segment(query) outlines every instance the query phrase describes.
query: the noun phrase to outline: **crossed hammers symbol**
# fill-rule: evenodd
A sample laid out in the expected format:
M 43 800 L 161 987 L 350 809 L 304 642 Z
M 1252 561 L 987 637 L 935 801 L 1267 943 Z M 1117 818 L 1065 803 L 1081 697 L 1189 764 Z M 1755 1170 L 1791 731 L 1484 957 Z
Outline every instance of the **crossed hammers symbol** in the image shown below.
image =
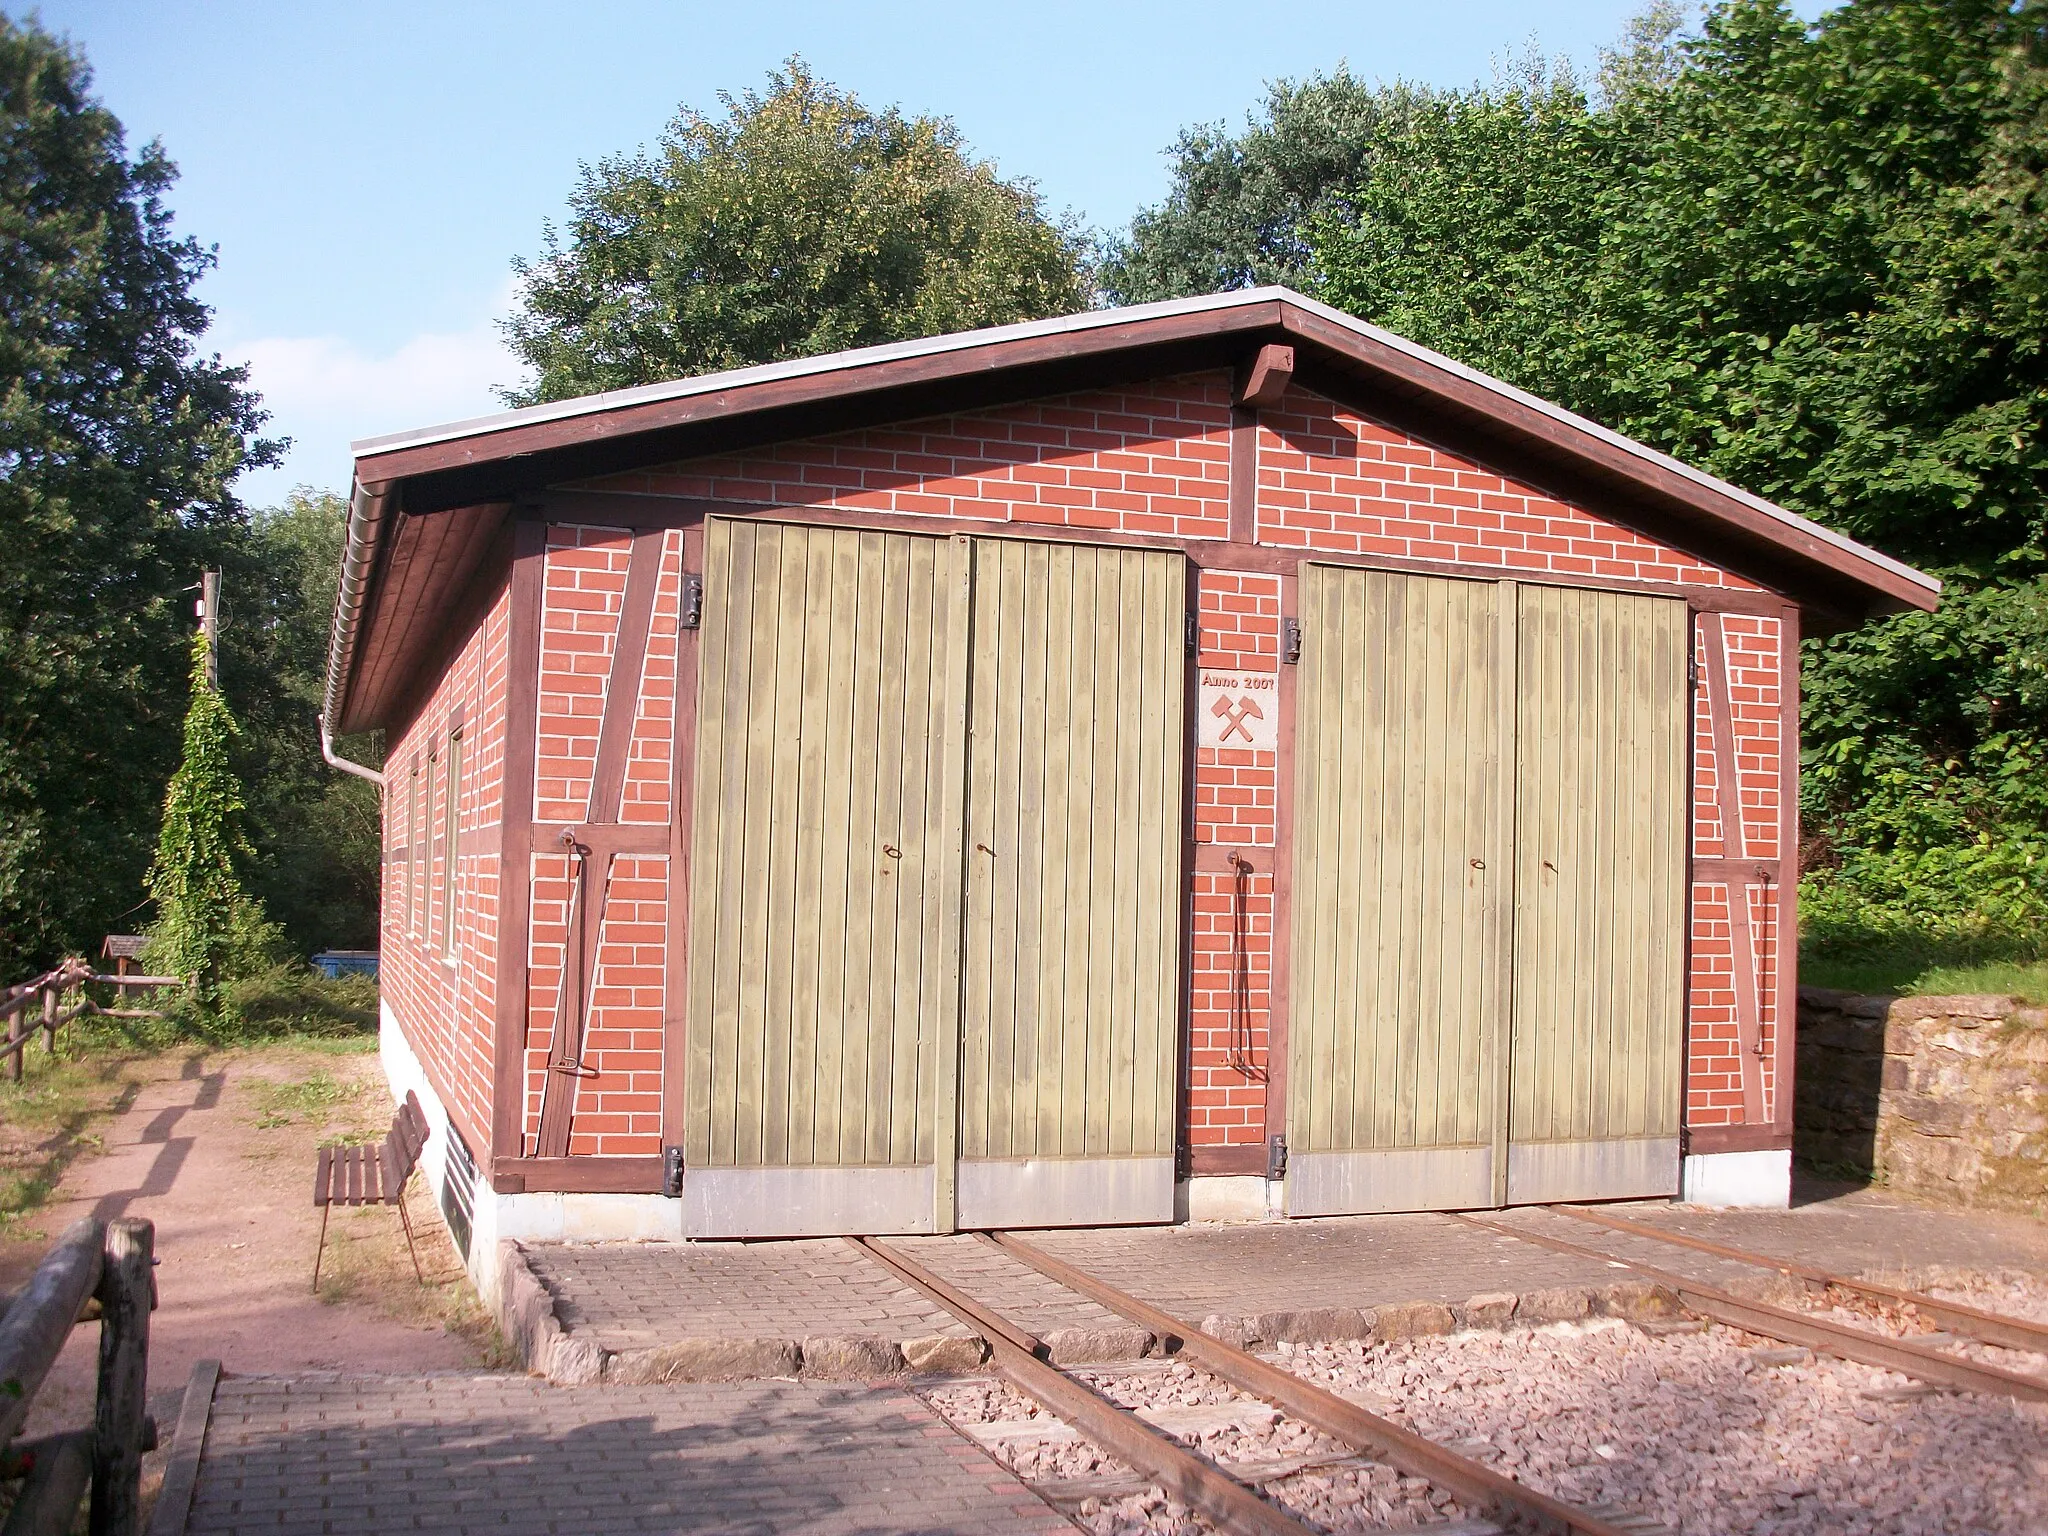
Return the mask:
M 1229 698 L 1219 696 L 1212 706 L 1212 713 L 1226 722 L 1218 740 L 1227 742 L 1233 732 L 1240 734 L 1248 744 L 1255 739 L 1244 722 L 1248 719 L 1263 719 L 1263 712 L 1253 698 L 1244 697 L 1233 703 Z

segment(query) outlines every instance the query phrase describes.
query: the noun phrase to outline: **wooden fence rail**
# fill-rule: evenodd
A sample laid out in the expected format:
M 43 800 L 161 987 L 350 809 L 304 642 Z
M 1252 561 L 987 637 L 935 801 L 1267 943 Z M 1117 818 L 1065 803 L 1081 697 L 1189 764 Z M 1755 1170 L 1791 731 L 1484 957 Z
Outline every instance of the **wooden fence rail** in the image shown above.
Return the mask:
M 8 1302 L 0 1323 L 0 1480 L 20 1480 L 15 1500 L 0 1536 L 61 1536 L 71 1530 L 81 1501 L 90 1490 L 88 1529 L 92 1536 L 136 1536 L 140 1529 L 140 1458 L 155 1444 L 155 1427 L 145 1414 L 149 1320 L 155 1301 L 152 1222 L 129 1217 L 107 1223 L 88 1217 L 72 1225 L 45 1256 L 26 1288 Z M 93 1425 L 25 1441 L 18 1439 L 38 1390 L 75 1326 L 96 1319 L 101 1327 Z
M 9 1078 L 17 1083 L 22 1079 L 26 1047 L 37 1031 L 42 1031 L 46 1052 L 54 1052 L 57 1030 L 83 1016 L 128 1017 L 161 1017 L 151 1009 L 105 1007 L 82 992 L 87 984 L 104 984 L 118 989 L 135 988 L 181 987 L 185 984 L 181 978 L 97 973 L 88 962 L 73 957 L 40 976 L 6 989 L 0 996 L 0 1018 L 7 1021 L 6 1040 L 0 1044 L 0 1057 L 8 1058 Z M 65 993 L 81 989 L 81 1001 L 68 1009 L 59 1007 Z M 40 1002 L 40 1017 L 30 1017 L 31 1008 Z

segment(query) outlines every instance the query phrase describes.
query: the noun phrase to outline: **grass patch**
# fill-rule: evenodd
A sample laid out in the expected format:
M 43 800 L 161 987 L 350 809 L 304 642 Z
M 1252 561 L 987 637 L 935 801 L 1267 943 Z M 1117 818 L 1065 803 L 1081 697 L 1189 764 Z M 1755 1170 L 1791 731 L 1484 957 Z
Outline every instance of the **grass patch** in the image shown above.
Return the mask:
M 343 1051 L 373 1049 L 380 1020 L 376 980 L 359 974 L 329 978 L 297 961 L 225 985 L 223 1007 L 211 1016 L 198 1010 L 182 991 L 131 994 L 124 1006 L 162 1010 L 160 1018 L 82 1020 L 67 1032 L 90 1048 L 114 1050 L 158 1050 L 193 1044 L 219 1048 L 278 1043 L 303 1044 L 326 1041 Z
M 341 1081 L 324 1069 L 301 1079 L 283 1082 L 253 1081 L 246 1086 L 257 1110 L 256 1127 L 260 1129 L 282 1128 L 301 1122 L 323 1124 L 338 1111 L 356 1106 L 362 1094 L 362 1083 Z
M 1801 955 L 1797 977 L 1805 987 L 1828 987 L 1865 993 L 1895 993 L 1904 997 L 1949 997 L 1953 995 L 1995 995 L 2020 998 L 2033 1004 L 2048 1004 L 2048 961 L 1944 961 L 1943 957 L 1909 953 L 1892 956 L 1847 956 L 1823 953 Z
M 64 1037 L 60 1032 L 58 1054 L 49 1057 L 35 1044 L 26 1053 L 23 1081 L 17 1084 L 0 1077 L 0 1239 L 37 1242 L 49 1236 L 30 1227 L 27 1220 L 52 1197 L 65 1173 L 79 1157 L 102 1148 L 98 1125 L 129 1107 L 150 1077 L 148 1058 L 138 1052 L 79 1054 Z
M 2048 1003 L 2048 934 L 2014 925 L 1947 931 L 1860 919 L 1846 922 L 1823 911 L 1801 920 L 1800 977 L 1802 984 L 1868 994 L 1925 995 L 2009 995 L 2037 1004 Z

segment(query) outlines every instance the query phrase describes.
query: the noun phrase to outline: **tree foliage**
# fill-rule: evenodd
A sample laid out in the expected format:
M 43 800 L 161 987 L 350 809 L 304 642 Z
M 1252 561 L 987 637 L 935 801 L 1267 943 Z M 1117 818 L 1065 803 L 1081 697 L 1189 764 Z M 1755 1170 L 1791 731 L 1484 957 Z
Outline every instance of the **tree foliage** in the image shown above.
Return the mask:
M 2048 720 L 2038 709 L 2044 533 L 2048 533 L 2048 366 L 2044 366 L 2041 62 L 2043 9 L 1988 0 L 1861 0 L 1808 27 L 1773 0 L 1728 0 L 1673 54 L 1662 40 L 1670 16 L 1648 18 L 1592 100 L 1574 85 L 1461 93 L 1433 101 L 1384 144 L 1338 216 L 1319 214 L 1310 231 L 1326 298 L 1948 577 L 1952 591 L 1943 614 L 1894 620 L 1807 647 L 1808 938 L 1844 944 L 1894 941 L 1903 928 L 1976 942 L 2021 942 L 2048 912 L 2048 799 L 2039 788 Z
M 1186 129 L 1167 153 L 1173 165 L 1172 189 L 1163 205 L 1139 212 L 1128 232 L 1107 240 L 1098 274 L 1099 284 L 1112 303 L 1129 304 L 1271 284 L 1313 292 L 1320 278 L 1312 263 L 1311 228 L 1323 219 L 1347 217 L 1350 193 L 1367 176 L 1384 147 L 1416 113 L 1437 99 L 1432 91 L 1408 85 L 1374 87 L 1340 66 L 1331 73 L 1270 85 L 1262 113 L 1235 136 L 1221 123 Z
M 224 556 L 220 672 L 222 691 L 234 706 L 241 726 L 234 759 L 248 798 L 246 823 L 253 852 L 244 869 L 247 886 L 299 955 L 330 947 L 370 948 L 376 946 L 381 846 L 380 801 L 374 785 L 328 768 L 319 752 L 319 714 L 347 509 L 344 498 L 300 487 L 280 506 L 253 512 L 248 530 Z M 382 759 L 381 733 L 342 743 L 349 756 L 373 765 Z
M 242 888 L 236 864 L 253 855 L 243 826 L 246 804 L 229 756 L 239 730 L 220 691 L 208 678 L 208 651 L 203 635 L 191 647 L 191 701 L 184 720 L 182 758 L 166 793 L 156 859 L 148 875 L 148 890 L 158 909 L 151 933 L 150 963 L 167 973 L 193 978 L 202 1007 L 214 1004 L 239 950 L 264 942 L 262 914 Z
M 721 95 L 722 119 L 683 109 L 651 154 L 611 157 L 583 170 L 566 232 L 548 228 L 540 260 L 514 263 L 522 284 L 521 311 L 504 325 L 511 348 L 535 372 L 531 386 L 506 393 L 513 404 L 550 400 L 745 365 L 1070 312 L 1084 303 L 1077 236 L 1046 219 L 1036 189 L 970 157 L 950 120 L 873 109 L 815 76 L 794 57 L 761 94 Z
M 1951 591 L 1941 615 L 1901 618 L 1807 645 L 1808 934 L 1832 942 L 1917 931 L 2018 941 L 2048 917 L 2048 717 L 2041 714 L 2042 573 L 2048 562 L 2048 209 L 2048 7 L 2035 0 L 1850 0 L 1809 27 L 1776 0 L 1722 0 L 1687 37 L 1676 6 L 1657 0 L 1605 56 L 1593 87 L 1533 60 L 1471 90 L 1424 93 L 1336 78 L 1274 89 L 1264 117 L 1235 139 L 1210 129 L 1182 137 L 1168 202 L 1140 216 L 1105 266 L 1107 287 L 1129 300 L 1278 279 L 1551 399 L 1946 577 Z M 1318 128 L 1299 103 L 1342 99 L 1349 135 Z M 1268 166 L 1307 168 L 1288 183 Z
M 96 943 L 136 903 L 151 856 L 164 785 L 177 759 L 186 590 L 241 518 L 228 486 L 242 467 L 271 459 L 277 446 L 253 439 L 263 419 L 242 371 L 195 352 L 210 316 L 193 291 L 213 254 L 175 233 L 163 198 L 176 172 L 157 144 L 129 154 L 118 122 L 90 94 L 90 73 L 79 54 L 35 26 L 0 17 L 0 527 L 6 530 L 6 559 L 0 562 L 0 967 L 8 974 Z

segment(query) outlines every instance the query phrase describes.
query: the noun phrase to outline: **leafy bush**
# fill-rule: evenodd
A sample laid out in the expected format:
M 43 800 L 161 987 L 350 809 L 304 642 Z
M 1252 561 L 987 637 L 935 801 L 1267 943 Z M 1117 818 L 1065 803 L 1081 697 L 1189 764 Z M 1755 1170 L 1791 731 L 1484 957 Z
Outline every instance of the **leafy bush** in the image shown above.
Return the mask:
M 225 983 L 215 1006 L 204 1007 L 187 992 L 159 994 L 154 1002 L 144 998 L 130 1005 L 162 1010 L 161 1019 L 97 1019 L 80 1021 L 76 1037 L 82 1048 L 117 1047 L 156 1049 L 195 1042 L 213 1046 L 234 1046 L 286 1039 L 365 1043 L 374 1040 L 379 1022 L 379 995 L 376 980 L 359 974 L 330 978 L 295 959 Z
M 1807 646 L 1802 812 L 1811 834 L 1802 855 L 1802 941 L 1811 961 L 1900 963 L 1907 955 L 1948 967 L 2037 960 L 2048 954 L 2048 578 L 1950 593 L 1937 614 L 1903 616 Z

